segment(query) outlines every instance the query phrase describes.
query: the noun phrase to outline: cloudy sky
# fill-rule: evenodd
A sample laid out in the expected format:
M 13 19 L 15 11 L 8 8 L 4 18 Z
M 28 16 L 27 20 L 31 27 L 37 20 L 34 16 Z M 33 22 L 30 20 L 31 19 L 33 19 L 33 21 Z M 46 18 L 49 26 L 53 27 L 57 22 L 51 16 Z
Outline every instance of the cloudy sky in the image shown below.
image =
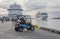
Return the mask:
M 21 5 L 22 5 L 22 6 L 25 10 L 30 12 L 30 11 L 34 10 L 32 11 L 36 10 L 36 11 L 40 10 L 40 12 L 46 12 L 50 15 L 49 16 L 53 17 L 51 16 L 55 17 L 60 16 L 60 0 L 9 0 L 15 2 L 16 2 Z M 5 1 L 9 1 L 7 0 L 0 0 L 0 2 Z
M 38 9 L 43 12 L 47 12 L 51 18 L 53 15 L 53 17 L 57 17 L 60 16 L 60 0 L 28 0 L 30 1 L 26 2 L 26 7 L 30 9 L 31 10 L 38 10 Z

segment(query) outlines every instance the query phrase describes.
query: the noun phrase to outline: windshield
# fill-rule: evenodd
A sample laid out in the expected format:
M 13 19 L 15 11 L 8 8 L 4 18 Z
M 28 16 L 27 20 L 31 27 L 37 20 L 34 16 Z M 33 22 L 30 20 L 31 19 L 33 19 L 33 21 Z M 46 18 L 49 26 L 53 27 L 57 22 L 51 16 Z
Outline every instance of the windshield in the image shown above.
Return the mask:
M 20 15 L 16 17 L 19 18 L 18 20 L 20 20 L 20 18 L 22 18 L 27 22 L 31 22 L 31 16 L 29 15 Z

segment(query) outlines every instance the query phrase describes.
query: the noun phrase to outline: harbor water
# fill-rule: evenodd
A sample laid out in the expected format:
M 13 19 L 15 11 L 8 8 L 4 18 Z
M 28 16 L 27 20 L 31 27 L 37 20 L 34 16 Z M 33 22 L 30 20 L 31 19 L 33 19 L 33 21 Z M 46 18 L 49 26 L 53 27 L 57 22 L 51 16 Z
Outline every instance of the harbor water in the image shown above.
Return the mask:
M 50 29 L 60 30 L 60 19 L 48 19 L 47 21 L 38 19 L 36 19 L 32 20 L 32 21 L 34 25 L 39 25 L 41 27 L 52 28 Z

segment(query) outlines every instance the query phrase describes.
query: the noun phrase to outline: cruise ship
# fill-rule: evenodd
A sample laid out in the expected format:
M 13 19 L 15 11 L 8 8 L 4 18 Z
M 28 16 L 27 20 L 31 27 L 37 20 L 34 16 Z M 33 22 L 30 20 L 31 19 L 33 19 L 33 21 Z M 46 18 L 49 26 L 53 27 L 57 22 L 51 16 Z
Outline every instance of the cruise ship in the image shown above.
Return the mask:
M 36 14 L 36 18 L 42 20 L 47 20 L 48 16 L 48 14 L 46 13 L 42 13 L 39 12 Z

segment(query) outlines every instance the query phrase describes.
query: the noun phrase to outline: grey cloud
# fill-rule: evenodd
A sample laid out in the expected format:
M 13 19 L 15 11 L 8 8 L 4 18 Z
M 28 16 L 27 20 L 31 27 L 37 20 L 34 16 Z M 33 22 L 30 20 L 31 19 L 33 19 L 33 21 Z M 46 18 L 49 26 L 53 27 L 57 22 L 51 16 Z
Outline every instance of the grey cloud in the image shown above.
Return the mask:
M 43 9 L 47 7 L 47 6 L 42 5 L 44 6 L 42 6 L 35 5 L 27 7 L 32 10 Z
M 43 9 L 47 7 L 46 4 L 47 3 L 45 3 L 41 0 L 31 0 L 27 2 L 26 5 L 27 9 L 34 10 Z
M 45 0 L 47 1 L 56 2 L 60 2 L 60 0 Z
M 54 7 L 50 7 L 48 8 L 55 9 L 60 9 L 60 6 L 52 6 Z

